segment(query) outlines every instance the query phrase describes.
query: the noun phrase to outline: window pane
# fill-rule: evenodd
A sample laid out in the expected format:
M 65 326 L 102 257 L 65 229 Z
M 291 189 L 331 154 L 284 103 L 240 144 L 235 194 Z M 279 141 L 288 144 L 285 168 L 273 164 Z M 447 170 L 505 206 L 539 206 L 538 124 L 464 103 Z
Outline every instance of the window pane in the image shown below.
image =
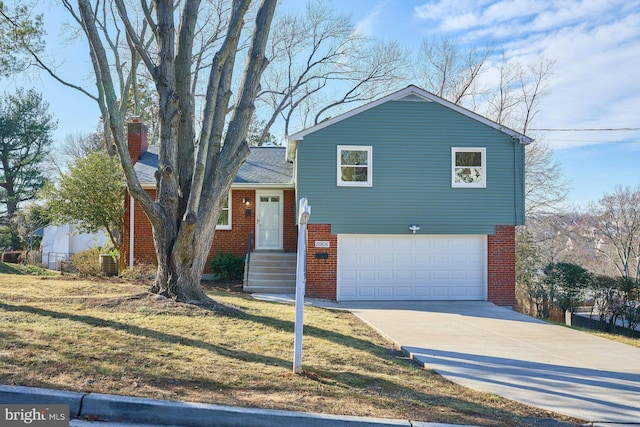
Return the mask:
M 347 182 L 367 182 L 368 178 L 368 167 L 342 167 L 341 169 L 342 181 Z
M 217 225 L 220 226 L 228 226 L 229 224 L 229 200 L 228 195 L 225 200 L 225 202 L 219 217 Z
M 455 158 L 456 166 L 464 166 L 471 167 L 473 166 L 478 167 L 482 167 L 481 158 L 481 152 L 455 152 Z
M 229 225 L 229 215 L 228 208 L 224 209 L 226 210 L 221 211 L 218 221 L 217 225 L 221 226 L 225 226 Z
M 455 167 L 455 183 L 482 183 L 482 168 L 469 168 Z
M 342 150 L 341 153 L 341 157 L 342 165 L 368 165 L 368 151 Z

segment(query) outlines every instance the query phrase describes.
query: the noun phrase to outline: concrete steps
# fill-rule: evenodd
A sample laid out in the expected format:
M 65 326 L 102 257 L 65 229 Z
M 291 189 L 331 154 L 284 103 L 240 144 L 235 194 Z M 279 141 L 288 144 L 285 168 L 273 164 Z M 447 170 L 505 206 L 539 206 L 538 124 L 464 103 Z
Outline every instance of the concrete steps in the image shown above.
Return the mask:
M 251 252 L 248 275 L 243 284 L 243 291 L 251 293 L 261 293 L 292 294 L 295 292 L 297 253 L 273 252 Z

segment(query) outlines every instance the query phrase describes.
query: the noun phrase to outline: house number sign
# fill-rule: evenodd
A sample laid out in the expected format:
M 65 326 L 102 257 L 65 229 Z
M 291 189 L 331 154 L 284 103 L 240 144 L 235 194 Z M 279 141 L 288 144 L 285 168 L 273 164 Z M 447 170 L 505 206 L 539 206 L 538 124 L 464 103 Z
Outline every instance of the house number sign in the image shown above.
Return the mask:
M 330 242 L 328 241 L 315 241 L 315 248 L 329 248 L 330 246 Z

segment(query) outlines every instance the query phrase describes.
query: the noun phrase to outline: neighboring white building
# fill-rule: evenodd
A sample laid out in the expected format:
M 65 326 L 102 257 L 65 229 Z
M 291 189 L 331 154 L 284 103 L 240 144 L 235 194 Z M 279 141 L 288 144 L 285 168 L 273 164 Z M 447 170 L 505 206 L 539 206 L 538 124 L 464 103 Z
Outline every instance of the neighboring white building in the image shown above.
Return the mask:
M 44 232 L 41 245 L 42 247 L 42 263 L 49 269 L 60 270 L 60 262 L 69 259 L 71 255 L 98 246 L 102 246 L 111 242 L 105 232 L 93 233 L 95 234 L 80 233 L 73 224 L 65 224 L 60 226 L 55 226 L 51 225 L 44 228 Z

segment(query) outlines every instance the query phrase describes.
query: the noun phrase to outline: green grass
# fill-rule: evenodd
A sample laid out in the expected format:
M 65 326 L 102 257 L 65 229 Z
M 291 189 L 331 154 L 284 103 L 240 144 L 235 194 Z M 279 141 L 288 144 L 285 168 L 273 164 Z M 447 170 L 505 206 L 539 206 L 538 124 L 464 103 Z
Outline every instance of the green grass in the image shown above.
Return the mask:
M 635 338 L 622 335 L 603 332 L 586 328 L 578 327 L 571 327 L 574 329 L 604 338 L 616 341 L 621 343 L 640 348 L 640 338 Z
M 32 265 L 19 264 L 9 263 L 0 262 L 0 274 L 28 275 L 54 276 L 58 274 L 49 270 Z
M 312 307 L 305 308 L 302 375 L 292 374 L 294 306 L 257 301 L 246 295 L 209 289 L 210 296 L 227 308 L 223 311 L 207 309 L 143 294 L 146 286 L 110 281 L 89 281 L 63 277 L 53 278 L 0 274 L 0 383 L 188 401 L 347 415 L 370 416 L 486 426 L 533 426 L 541 418 L 578 422 L 490 394 L 476 392 L 457 385 L 432 372 L 413 365 L 392 345 L 351 314 Z

